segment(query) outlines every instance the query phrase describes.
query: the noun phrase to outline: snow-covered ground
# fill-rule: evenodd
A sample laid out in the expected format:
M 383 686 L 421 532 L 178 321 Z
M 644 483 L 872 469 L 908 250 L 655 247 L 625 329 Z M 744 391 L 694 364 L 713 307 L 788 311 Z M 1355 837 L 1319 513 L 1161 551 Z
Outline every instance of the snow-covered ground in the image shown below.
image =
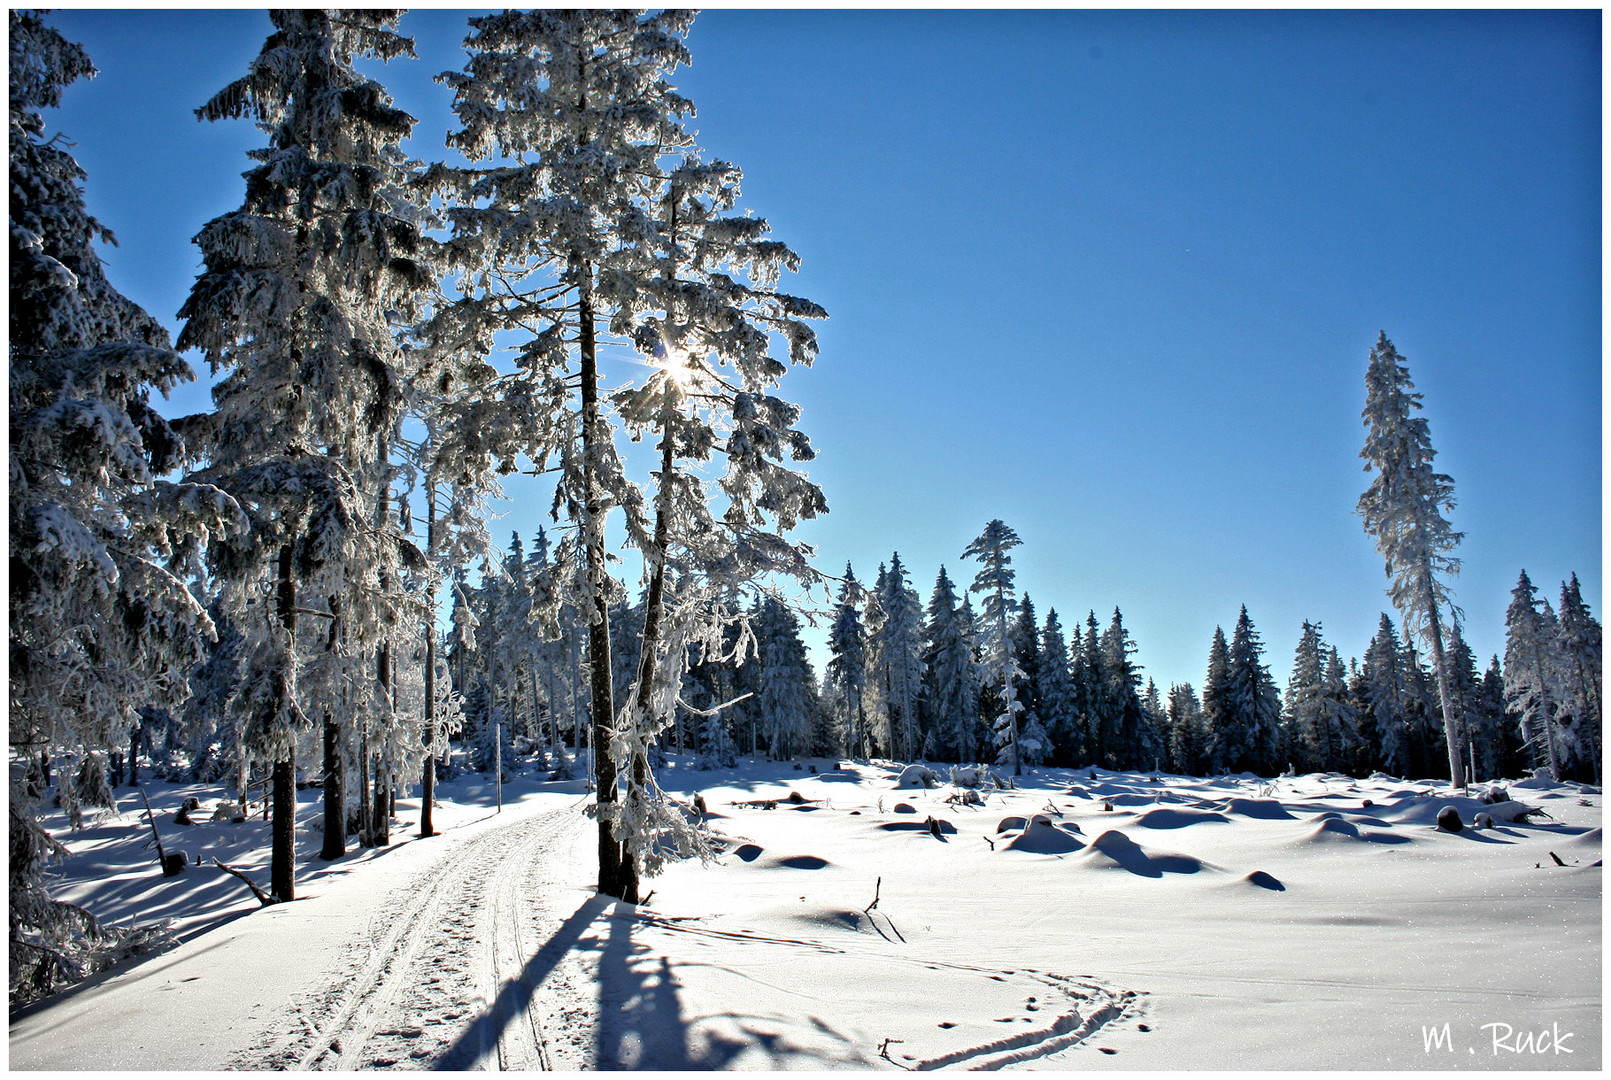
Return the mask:
M 717 865 L 679 864 L 649 883 L 649 902 L 633 909 L 592 895 L 596 836 L 579 783 L 511 782 L 500 814 L 483 777 L 443 784 L 436 838 L 412 840 L 419 804 L 401 799 L 393 846 L 320 864 L 316 828 L 302 834 L 298 902 L 261 910 L 239 882 L 211 866 L 214 855 L 267 881 L 267 824 L 169 824 L 183 795 L 215 803 L 217 788 L 148 784 L 166 844 L 210 860 L 168 880 L 156 870 L 137 796 L 75 838 L 56 893 L 113 920 L 172 918 L 181 943 L 12 1016 L 9 1063 L 15 1069 L 414 1068 L 1120 1068 L 1601 1068 L 1601 795 L 1580 785 L 1512 786 L 1511 796 L 1549 817 L 1450 834 L 1435 827 L 1438 809 L 1453 804 L 1466 824 L 1493 808 L 1426 782 L 1320 776 L 1210 779 L 1043 769 L 972 807 L 949 801 L 956 788 L 900 788 L 898 766 L 821 760 L 701 772 L 678 760 L 659 773 L 664 788 L 684 798 L 700 792 L 727 850 Z M 303 821 L 313 823 L 318 791 L 308 790 Z

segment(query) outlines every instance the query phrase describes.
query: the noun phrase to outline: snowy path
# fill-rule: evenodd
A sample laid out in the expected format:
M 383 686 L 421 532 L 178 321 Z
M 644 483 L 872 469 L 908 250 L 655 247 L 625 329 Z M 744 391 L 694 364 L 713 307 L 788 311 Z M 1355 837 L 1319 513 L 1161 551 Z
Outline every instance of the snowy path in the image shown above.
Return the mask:
M 299 1007 L 300 1026 L 273 1034 L 231 1063 L 234 1068 L 371 1069 L 412 1062 L 461 1069 L 550 1069 L 553 1063 L 547 1049 L 527 961 L 557 925 L 543 905 L 541 883 L 554 883 L 549 865 L 585 821 L 578 803 L 480 833 L 387 900 L 373 921 L 374 939 Z
M 528 960 L 542 956 L 557 924 L 548 909 L 567 883 L 564 855 L 587 823 L 580 799 L 555 796 L 462 824 L 429 841 L 400 843 L 302 884 L 298 902 L 259 910 L 249 906 L 169 952 L 84 985 L 21 1015 L 11 1024 L 10 1063 L 13 1069 L 109 1067 L 129 1069 L 352 1069 L 385 1066 L 538 1069 L 554 1067 L 532 989 L 540 979 Z M 547 993 L 573 1022 L 594 1010 L 573 979 L 555 978 Z

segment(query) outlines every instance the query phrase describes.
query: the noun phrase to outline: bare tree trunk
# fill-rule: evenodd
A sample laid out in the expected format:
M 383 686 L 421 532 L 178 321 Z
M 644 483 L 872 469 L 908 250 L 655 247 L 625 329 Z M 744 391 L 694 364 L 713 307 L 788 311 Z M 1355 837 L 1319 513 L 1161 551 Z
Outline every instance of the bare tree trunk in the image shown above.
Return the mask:
M 321 858 L 331 861 L 345 855 L 345 837 L 346 829 L 341 730 L 332 713 L 327 710 L 324 717 L 323 732 L 323 768 L 324 835 Z M 332 619 L 327 642 L 327 653 L 335 650 L 340 637 L 340 609 L 338 597 L 332 596 L 330 600 Z
M 668 385 L 666 406 L 663 412 L 661 448 L 662 454 L 660 487 L 657 493 L 653 551 L 645 553 L 652 568 L 645 603 L 645 617 L 641 640 L 638 677 L 632 703 L 639 744 L 633 751 L 633 771 L 631 781 L 635 793 L 640 796 L 648 787 L 648 765 L 645 753 L 652 721 L 652 701 L 665 600 L 664 589 L 669 538 L 670 485 L 674 460 L 671 392 Z M 638 904 L 639 886 L 638 857 L 630 842 L 624 842 L 621 867 L 622 899 L 628 903 Z
M 1450 685 L 1436 600 L 1429 587 L 1426 599 L 1428 606 L 1428 625 L 1430 645 L 1439 691 L 1441 708 L 1444 721 L 1452 787 L 1464 787 L 1466 783 L 1461 748 L 1463 737 L 1463 727 L 1452 706 Z
M 583 536 L 590 597 L 588 647 L 591 693 L 591 737 L 599 814 L 599 892 L 620 898 L 623 894 L 621 846 L 614 834 L 613 820 L 617 798 L 617 769 L 609 749 L 614 718 L 611 655 L 606 579 L 603 508 L 593 461 L 602 436 L 599 417 L 595 329 L 591 290 L 592 267 L 584 263 L 579 301 L 580 335 L 580 361 L 585 502 Z
M 271 893 L 278 902 L 294 900 L 294 855 L 296 796 L 295 794 L 294 738 L 283 759 L 274 762 L 272 775 Z M 294 646 L 296 615 L 296 588 L 292 577 L 293 549 L 289 543 L 281 546 L 279 557 L 279 580 L 277 594 L 277 613 Z M 281 686 L 280 693 L 287 693 L 289 688 Z
M 370 823 L 372 831 L 368 846 L 383 846 L 389 843 L 389 821 L 388 776 L 382 759 L 377 756 L 375 764 L 374 808 Z M 384 643 L 378 647 L 376 655 L 377 678 L 382 690 L 382 695 L 389 709 L 391 702 L 391 663 L 389 643 Z
M 419 837 L 424 838 L 435 835 L 433 824 L 433 807 L 435 780 L 435 760 L 433 749 L 436 726 L 435 702 L 436 690 L 436 644 L 435 621 L 437 600 L 435 579 L 429 566 L 427 572 L 425 627 L 424 715 L 422 739 L 424 753 Z M 425 486 L 427 509 L 427 559 L 434 559 L 436 552 L 435 520 L 436 510 L 434 482 L 427 480 Z
M 369 779 L 370 759 L 368 724 L 365 720 L 361 725 L 360 731 L 359 750 L 357 758 L 359 780 L 355 795 L 357 800 L 359 845 L 363 847 L 374 847 L 373 835 L 372 810 Z
M 323 727 L 324 776 L 323 783 L 324 821 L 324 835 L 321 858 L 332 861 L 345 855 L 345 806 L 340 745 L 340 728 L 330 713 L 326 712 Z

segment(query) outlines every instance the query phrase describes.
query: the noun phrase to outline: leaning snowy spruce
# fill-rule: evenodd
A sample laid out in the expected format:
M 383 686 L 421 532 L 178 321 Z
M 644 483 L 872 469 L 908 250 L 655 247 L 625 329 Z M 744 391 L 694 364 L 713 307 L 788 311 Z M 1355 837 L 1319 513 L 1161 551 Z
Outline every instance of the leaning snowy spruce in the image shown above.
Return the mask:
M 1465 779 L 1462 724 L 1453 708 L 1442 624 L 1444 608 L 1458 616 L 1444 579 L 1458 573 L 1459 561 L 1451 553 L 1462 537 L 1443 516 L 1455 506 L 1452 478 L 1433 469 L 1434 453 L 1426 419 L 1412 414 L 1421 407 L 1421 395 L 1415 392 L 1403 359 L 1382 331 L 1370 354 L 1366 377 L 1367 396 L 1363 415 L 1368 434 L 1361 455 L 1376 475 L 1356 506 L 1385 561 L 1390 595 L 1403 617 L 1407 634 L 1416 630 L 1429 647 L 1439 690 L 1452 785 L 1461 786 Z

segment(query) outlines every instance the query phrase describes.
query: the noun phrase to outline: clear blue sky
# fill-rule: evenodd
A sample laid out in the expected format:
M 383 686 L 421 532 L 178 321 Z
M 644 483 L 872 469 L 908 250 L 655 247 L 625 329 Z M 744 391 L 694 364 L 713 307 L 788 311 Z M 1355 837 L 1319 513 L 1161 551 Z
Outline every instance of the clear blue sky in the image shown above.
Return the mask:
M 939 564 L 965 583 L 973 572 L 958 554 L 993 516 L 1018 530 L 1020 585 L 1068 626 L 1094 607 L 1102 624 L 1120 606 L 1148 676 L 1201 684 L 1211 632 L 1248 606 L 1275 677 L 1285 682 L 1301 621 L 1318 620 L 1345 657 L 1361 655 L 1387 602 L 1381 563 L 1352 510 L 1367 481 L 1359 458 L 1365 356 L 1382 329 L 1409 360 L 1443 469 L 1455 478 L 1464 570 L 1454 587 L 1480 658 L 1503 650 L 1503 610 L 1521 568 L 1550 596 L 1573 570 L 1601 614 L 1601 111 L 1600 12 L 713 11 L 699 15 L 689 40 L 695 63 L 676 80 L 697 105 L 702 145 L 745 169 L 745 202 L 806 260 L 792 288 L 829 309 L 818 367 L 785 379 L 785 395 L 802 402 L 832 514 L 801 531 L 833 574 L 850 561 L 865 580 L 898 549 L 925 604 Z M 92 208 L 121 239 L 108 256 L 112 281 L 171 327 L 200 261 L 188 240 L 208 218 L 240 206 L 245 150 L 264 141 L 248 123 L 198 124 L 190 110 L 243 71 L 271 27 L 261 11 L 67 11 L 49 18 L 90 50 L 102 76 L 74 88 L 48 123 L 77 142 Z M 379 76 L 420 122 L 412 152 L 437 158 L 451 118 L 435 72 L 462 67 L 463 11 L 426 10 L 404 17 L 422 59 L 394 63 Z M 521 498 L 497 528 L 532 532 L 547 500 L 512 488 Z M 175 399 L 175 412 L 206 406 L 200 390 Z

